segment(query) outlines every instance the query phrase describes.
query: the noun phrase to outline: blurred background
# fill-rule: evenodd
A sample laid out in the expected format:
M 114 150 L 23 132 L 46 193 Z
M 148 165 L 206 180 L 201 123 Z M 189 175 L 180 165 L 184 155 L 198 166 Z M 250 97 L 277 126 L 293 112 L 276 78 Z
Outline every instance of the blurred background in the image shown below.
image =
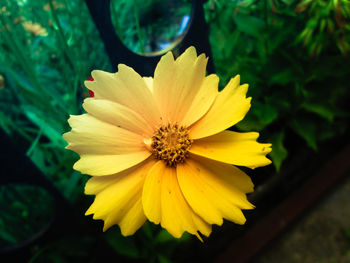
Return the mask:
M 212 236 L 203 244 L 186 233 L 178 241 L 159 227 L 147 222 L 133 237 L 122 237 L 118 227 L 113 227 L 103 234 L 102 223 L 82 216 L 94 198 L 83 194 L 84 184 L 89 177 L 71 169 L 79 155 L 64 149 L 66 144 L 60 135 L 69 130 L 67 119 L 70 114 L 82 114 L 82 100 L 90 94 L 83 84 L 94 68 L 112 72 L 113 68 L 100 35 L 84 0 L 0 0 L 0 125 L 3 138 L 11 138 L 13 145 L 23 156 L 0 166 L 21 166 L 21 158 L 28 157 L 58 192 L 54 195 L 45 188 L 29 183 L 0 183 L 0 258 L 24 251 L 23 262 L 104 262 L 103 258 L 110 256 L 121 262 L 213 262 L 220 259 L 230 245 L 244 235 L 250 226 L 244 227 L 225 222 L 223 227 L 214 227 Z M 349 143 L 350 91 L 350 2 L 346 0 L 203 0 L 205 20 L 209 28 L 209 38 L 215 71 L 220 77 L 220 88 L 224 87 L 231 77 L 240 74 L 242 83 L 249 83 L 248 95 L 253 97 L 252 107 L 245 119 L 235 126 L 240 131 L 260 131 L 262 142 L 271 142 L 274 148 L 270 156 L 274 165 L 248 172 L 256 186 L 256 193 L 249 197 L 257 205 L 257 209 L 246 213 L 252 225 L 261 221 L 264 216 L 293 194 L 308 179 L 342 150 Z M 186 34 L 191 22 L 192 0 L 110 0 L 111 18 L 115 32 L 130 51 L 147 56 L 158 55 L 177 46 Z M 344 219 L 345 214 L 339 214 L 342 224 L 333 218 L 330 224 L 336 226 L 337 236 L 331 243 L 341 242 L 332 254 L 322 257 L 327 261 L 304 261 L 305 257 L 290 262 L 350 262 L 350 223 Z M 295 250 L 279 247 L 283 252 L 267 252 L 261 262 L 272 262 L 278 253 L 282 258 Z M 350 199 L 335 198 L 335 211 L 350 211 Z M 60 232 L 47 237 L 43 235 L 59 217 L 63 217 Z M 55 195 L 60 195 L 72 210 L 57 213 Z M 316 225 L 325 215 L 317 212 L 313 217 L 316 221 L 307 221 L 310 227 Z M 13 151 L 2 143 L 0 147 L 2 156 Z M 12 177 L 11 170 L 1 170 L 0 178 Z M 302 226 L 295 229 L 294 236 L 305 231 Z M 343 178 L 350 174 L 350 169 L 344 168 Z M 228 255 L 221 260 L 229 262 Z M 340 166 L 333 165 L 334 172 Z M 310 237 L 309 242 L 317 241 Z

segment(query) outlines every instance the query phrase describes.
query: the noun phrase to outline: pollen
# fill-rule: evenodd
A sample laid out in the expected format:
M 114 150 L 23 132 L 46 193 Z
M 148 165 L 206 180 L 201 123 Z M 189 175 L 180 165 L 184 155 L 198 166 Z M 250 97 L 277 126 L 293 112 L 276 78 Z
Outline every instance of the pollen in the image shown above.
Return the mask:
M 154 155 L 156 159 L 162 160 L 169 166 L 174 167 L 179 163 L 183 163 L 188 156 L 189 155 L 188 151 L 192 144 L 193 140 L 190 139 L 187 128 L 183 126 L 179 126 L 178 124 L 170 124 L 166 125 L 163 125 L 156 130 L 152 138 L 152 150 Z

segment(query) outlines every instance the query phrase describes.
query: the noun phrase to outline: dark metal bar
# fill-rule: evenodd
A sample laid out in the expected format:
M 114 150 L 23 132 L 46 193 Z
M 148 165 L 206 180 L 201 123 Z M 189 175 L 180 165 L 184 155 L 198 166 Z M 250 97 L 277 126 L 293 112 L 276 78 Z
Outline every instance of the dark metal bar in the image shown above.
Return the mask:
M 137 72 L 143 76 L 152 76 L 155 68 L 161 56 L 162 55 L 149 56 L 145 56 L 134 53 L 125 46 L 119 38 L 116 33 L 111 20 L 110 9 L 110 0 L 85 0 L 93 20 L 99 32 L 114 70 L 117 71 L 117 65 L 121 63 L 125 64 L 134 68 Z M 208 27 L 205 20 L 202 0 L 193 0 L 189 27 L 184 37 L 180 43 L 174 47 L 173 52 L 176 55 L 180 55 L 187 47 L 194 45 L 199 53 L 204 53 L 210 57 L 207 69 L 208 73 L 214 73 L 215 70 L 212 58 L 212 54 L 209 42 L 208 33 Z

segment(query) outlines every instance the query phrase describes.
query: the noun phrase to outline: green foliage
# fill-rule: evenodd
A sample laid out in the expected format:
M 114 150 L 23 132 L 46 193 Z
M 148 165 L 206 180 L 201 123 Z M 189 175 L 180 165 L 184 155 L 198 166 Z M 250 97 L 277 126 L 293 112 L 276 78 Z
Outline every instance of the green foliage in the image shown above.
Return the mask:
M 177 247 L 182 243 L 190 240 L 190 234 L 186 233 L 179 239 L 174 239 L 165 229 L 160 229 L 151 223 L 147 221 L 140 231 L 137 232 L 135 237 L 125 237 L 116 234 L 119 232 L 118 227 L 113 227 L 104 234 L 108 242 L 118 254 L 137 260 L 152 262 L 172 262 L 171 259 Z M 136 244 L 143 244 L 141 247 Z
M 95 255 L 92 253 L 96 253 L 96 240 L 90 236 L 85 235 L 81 236 L 74 235 L 59 239 L 54 242 L 47 243 L 44 247 L 34 247 L 32 250 L 33 255 L 27 263 L 42 263 L 51 262 L 60 263 L 73 262 L 80 263 L 89 262 L 93 262 Z
M 81 190 L 78 186 L 81 182 L 71 168 L 77 155 L 63 149 L 65 144 L 61 134 L 68 130 L 67 119 L 70 114 L 78 114 L 82 111 L 81 106 L 83 90 L 82 83 L 89 75 L 92 68 L 110 69 L 106 54 L 100 51 L 103 47 L 84 2 L 80 1 L 71 2 L 67 1 L 4 1 L 0 17 L 0 73 L 4 79 L 4 88 L 0 90 L 1 127 L 14 137 L 24 137 L 28 144 L 27 154 L 44 173 L 50 177 L 68 198 L 75 198 L 81 194 Z M 69 182 L 73 184 L 67 186 L 61 182 Z
M 307 49 L 309 54 L 315 56 L 319 56 L 322 51 L 328 48 L 335 43 L 340 52 L 344 55 L 347 55 L 350 50 L 350 28 L 349 24 L 350 18 L 350 2 L 346 0 L 318 0 L 314 1 L 304 0 L 297 4 L 295 11 L 298 14 L 303 12 L 307 13 L 308 19 L 306 26 L 296 39 L 296 42 L 302 42 Z
M 247 131 L 257 130 L 262 131 L 265 138 L 269 138 L 277 144 L 270 155 L 277 170 L 287 156 L 288 149 L 284 148 L 285 133 L 291 130 L 304 139 L 308 146 L 316 150 L 319 142 L 341 134 L 348 126 L 346 122 L 349 116 L 347 112 L 346 103 L 349 99 L 348 78 L 350 71 L 350 61 L 345 48 L 346 44 L 339 50 L 339 43 L 350 42 L 344 38 L 349 37 L 348 28 L 349 5 L 348 1 L 300 1 L 294 0 L 286 1 L 269 0 L 265 1 L 209 1 L 206 6 L 207 12 L 207 18 L 211 31 L 210 35 L 213 51 L 214 62 L 221 79 L 221 85 L 227 82 L 232 77 L 240 73 L 242 82 L 251 84 L 247 95 L 253 96 L 252 107 L 246 118 L 237 125 L 240 130 Z M 325 30 L 322 25 L 324 18 L 328 21 L 325 26 L 333 25 L 333 30 Z M 337 23 L 340 18 L 342 23 Z
M 275 133 L 273 137 L 271 138 L 272 146 L 272 151 L 270 155 L 275 166 L 277 171 L 279 171 L 281 167 L 283 160 L 285 160 L 288 154 L 286 149 L 283 144 L 284 138 L 284 132 L 282 131 L 278 132 L 280 133 Z

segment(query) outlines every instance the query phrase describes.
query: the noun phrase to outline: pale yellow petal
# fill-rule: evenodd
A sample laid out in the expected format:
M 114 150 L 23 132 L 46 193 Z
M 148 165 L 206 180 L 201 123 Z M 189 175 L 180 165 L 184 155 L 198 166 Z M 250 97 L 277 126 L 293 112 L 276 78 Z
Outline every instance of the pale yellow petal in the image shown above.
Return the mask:
M 87 174 L 95 176 L 100 176 L 109 175 L 120 172 L 136 165 L 147 159 L 152 153 L 147 150 L 142 151 L 138 152 L 124 154 L 114 155 L 101 155 L 85 154 L 81 155 L 79 160 L 74 164 L 73 168 L 78 171 L 84 174 Z
M 109 100 L 101 99 L 88 98 L 84 100 L 83 107 L 89 114 L 103 121 L 114 125 L 120 128 L 122 128 L 138 134 L 144 137 L 151 137 L 153 133 L 153 129 L 149 125 L 139 114 L 127 107 L 123 105 Z
M 168 110 L 167 105 L 171 105 L 172 101 L 171 94 L 167 91 L 171 91 L 170 87 L 173 85 L 174 79 L 174 73 L 176 70 L 174 58 L 171 52 L 169 52 L 163 56 L 162 56 L 156 67 L 154 74 L 153 87 L 153 93 L 160 110 L 165 121 L 171 118 L 167 116 L 172 116 L 173 113 Z
M 142 199 L 145 215 L 151 221 L 155 223 L 160 223 L 162 227 L 166 229 L 169 233 L 175 237 L 181 237 L 184 231 L 188 232 L 195 235 L 200 239 L 201 239 L 197 231 L 199 231 L 205 235 L 209 235 L 212 228 L 197 215 L 193 211 L 185 200 L 178 184 L 175 168 L 166 166 L 165 162 L 161 161 L 158 161 L 149 172 L 145 181 Z
M 187 201 L 193 210 L 205 220 L 209 223 L 221 225 L 223 218 L 234 222 L 238 224 L 245 224 L 245 218 L 241 210 L 242 209 L 252 209 L 254 206 L 247 201 L 246 195 L 237 188 L 232 182 L 232 180 L 227 180 L 228 174 L 222 175 L 215 169 L 222 170 L 224 169 L 220 168 L 220 163 L 213 161 L 208 161 L 203 158 L 192 159 L 188 158 L 185 163 L 177 166 L 177 175 L 181 189 Z
M 148 87 L 152 94 L 153 92 L 153 77 L 143 77 L 143 79 L 145 82 L 147 87 Z
M 132 235 L 145 222 L 146 218 L 143 212 L 141 200 L 143 184 L 147 173 L 150 168 L 155 162 L 153 157 L 134 167 L 114 175 L 103 177 L 92 177 L 87 183 L 85 187 L 85 193 L 90 194 L 96 194 L 95 200 L 86 213 L 87 215 L 94 214 L 93 219 L 103 219 L 105 222 L 104 227 L 104 231 L 113 225 L 118 224 L 120 227 L 123 235 Z
M 124 173 L 129 170 L 128 169 L 116 174 L 105 176 L 93 176 L 86 182 L 84 192 L 87 195 L 96 195 L 103 190 L 109 186 L 115 183 L 119 180 L 123 178 L 123 176 L 118 176 L 122 173 Z M 129 169 L 134 169 L 135 169 L 136 166 L 135 166 Z M 140 165 L 143 163 L 139 164 Z
M 91 74 L 95 81 L 85 81 L 86 87 L 94 92 L 96 99 L 105 99 L 114 101 L 127 107 L 141 115 L 141 117 L 151 124 L 153 126 L 158 126 L 160 119 L 160 114 L 151 92 L 142 77 L 131 68 L 123 64 L 119 64 L 117 73 L 110 73 L 97 70 L 93 70 Z
M 224 131 L 212 136 L 200 139 L 194 141 L 189 151 L 194 154 L 218 161 L 226 163 L 254 168 L 270 164 L 271 162 L 266 156 L 271 150 L 271 144 L 258 143 L 257 140 L 259 133 L 255 132 L 242 133 L 230 131 Z
M 140 135 L 100 120 L 88 114 L 82 114 L 84 115 L 72 116 L 71 115 L 68 121 L 73 130 L 64 134 L 63 137 L 68 143 L 67 148 L 72 150 L 80 154 L 100 154 L 105 155 L 126 154 L 136 152 L 142 152 L 146 150 L 145 145 L 143 141 L 144 137 Z
M 190 108 L 192 103 L 200 89 L 200 88 L 205 77 L 205 74 L 207 59 L 203 53 L 198 58 L 194 47 L 189 47 L 175 62 L 171 52 L 162 57 L 156 68 L 154 78 L 154 95 L 159 106 L 167 121 L 181 123 Z
M 246 94 L 248 89 L 248 84 L 240 85 L 240 78 L 238 74 L 235 78 L 231 79 L 227 85 L 217 96 L 211 107 L 205 115 L 199 120 L 190 127 L 190 135 L 192 139 L 197 139 L 213 135 L 222 131 L 232 126 L 242 120 L 250 108 L 250 104 L 251 98 L 246 98 Z
M 201 86 L 201 87 L 193 101 L 186 115 L 180 124 L 187 127 L 189 126 L 201 118 L 209 109 L 213 103 L 218 93 L 219 76 L 212 74 L 205 78 Z

